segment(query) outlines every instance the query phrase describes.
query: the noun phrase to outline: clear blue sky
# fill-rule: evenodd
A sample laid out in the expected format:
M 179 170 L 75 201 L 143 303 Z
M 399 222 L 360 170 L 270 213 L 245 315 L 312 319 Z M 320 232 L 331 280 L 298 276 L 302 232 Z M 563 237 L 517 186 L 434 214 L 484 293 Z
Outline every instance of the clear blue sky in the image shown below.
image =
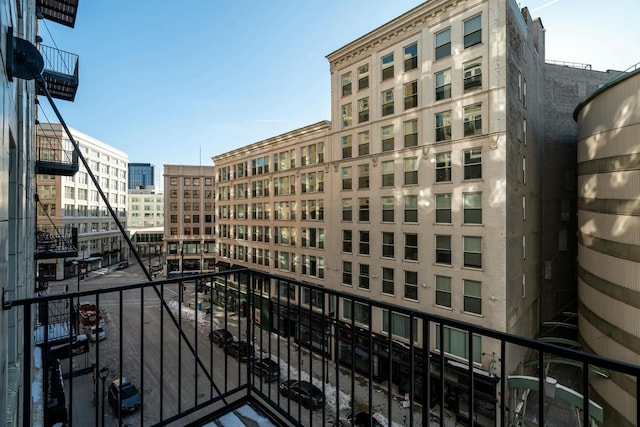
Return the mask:
M 210 164 L 212 156 L 323 120 L 330 120 L 330 82 L 329 65 L 325 56 L 421 3 L 417 0 L 272 0 L 268 1 L 162 0 L 81 0 L 74 30 L 48 21 L 41 21 L 40 33 L 45 43 L 80 55 L 80 84 L 75 102 L 57 101 L 57 105 L 68 125 L 128 153 L 130 162 L 150 162 L 160 167 L 164 164 Z M 595 70 L 626 69 L 640 61 L 640 34 L 637 29 L 640 0 L 520 0 L 519 5 L 528 7 L 534 18 L 540 17 L 546 30 L 546 58 L 592 64 Z M 53 113 L 44 106 L 40 121 L 57 121 Z

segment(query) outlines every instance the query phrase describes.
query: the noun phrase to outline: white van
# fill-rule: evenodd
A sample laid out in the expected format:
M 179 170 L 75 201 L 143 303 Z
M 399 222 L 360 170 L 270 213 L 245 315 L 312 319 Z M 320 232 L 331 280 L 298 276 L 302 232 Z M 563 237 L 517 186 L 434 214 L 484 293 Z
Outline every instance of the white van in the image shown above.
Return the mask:
M 96 336 L 98 341 L 101 341 L 106 339 L 106 334 L 101 326 L 95 327 L 97 326 L 92 326 L 91 329 L 90 333 L 88 334 L 89 338 L 90 341 L 95 342 L 96 340 Z

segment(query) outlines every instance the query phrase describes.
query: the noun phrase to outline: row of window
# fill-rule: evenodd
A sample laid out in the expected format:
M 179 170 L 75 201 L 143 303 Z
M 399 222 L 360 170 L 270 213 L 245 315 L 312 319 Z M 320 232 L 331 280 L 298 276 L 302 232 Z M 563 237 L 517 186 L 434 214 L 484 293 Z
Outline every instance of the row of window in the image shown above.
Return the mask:
M 196 236 L 201 235 L 200 227 L 182 227 L 182 235 L 187 236 L 192 236 L 190 235 Z M 208 236 L 213 235 L 214 229 L 213 227 L 203 227 L 203 234 Z M 170 227 L 170 235 L 174 236 L 178 236 L 178 227 Z
M 183 177 L 183 186 L 194 186 L 199 187 L 201 184 L 201 177 Z M 173 176 L 169 178 L 171 186 L 179 186 L 179 177 Z M 204 178 L 204 186 L 213 186 L 213 178 Z
M 301 167 L 324 163 L 324 142 L 318 142 L 299 147 L 299 166 Z M 273 171 L 282 171 L 296 168 L 296 156 L 297 152 L 294 148 L 273 154 L 271 163 Z M 218 181 L 223 182 L 245 177 L 249 176 L 248 171 L 249 162 L 242 162 L 232 166 L 222 166 L 218 168 Z M 261 156 L 250 161 L 251 165 L 251 175 L 254 176 L 270 173 L 270 156 Z
M 184 214 L 182 220 L 183 223 L 200 223 L 200 214 Z M 204 223 L 213 223 L 213 215 L 209 214 L 205 214 L 207 215 L 203 215 Z M 172 214 L 170 216 L 170 223 L 178 223 L 178 215 Z
M 419 261 L 418 233 L 403 233 L 403 241 L 398 243 L 394 232 L 381 232 L 381 257 L 393 259 L 400 255 L 404 261 Z M 462 267 L 482 269 L 482 236 L 462 236 Z M 357 231 L 358 240 L 356 247 L 354 244 L 354 230 L 342 230 L 342 252 L 345 253 L 369 256 L 371 252 L 371 231 Z M 452 235 L 435 235 L 435 251 L 433 260 L 436 264 L 452 266 Z M 348 285 L 352 282 L 343 282 Z M 396 252 L 403 250 L 401 254 Z
M 183 211 L 199 211 L 201 206 L 200 202 L 192 202 L 183 202 Z M 178 202 L 170 202 L 169 207 L 170 212 L 177 212 L 179 207 Z M 204 202 L 204 211 L 213 211 L 213 202 Z
M 482 89 L 482 75 L 481 60 L 477 59 L 464 64 L 464 68 L 462 85 L 464 93 Z M 451 69 L 448 69 L 435 73 L 434 78 L 435 86 L 434 100 L 439 101 L 451 98 Z M 402 105 L 404 111 L 418 107 L 418 80 L 403 84 Z M 386 89 L 380 93 L 380 117 L 392 115 L 396 112 L 396 105 L 395 100 L 396 96 L 394 88 Z M 356 102 L 357 110 L 357 122 L 360 124 L 369 122 L 370 118 L 370 100 L 368 96 L 360 99 Z M 342 127 L 346 128 L 354 124 L 353 109 L 352 103 L 346 103 L 341 106 L 341 119 Z
M 201 191 L 198 189 L 184 189 L 182 197 L 186 199 L 195 198 L 197 199 L 201 197 Z M 204 190 L 203 194 L 205 199 L 209 199 L 213 198 L 213 190 Z M 178 189 L 170 189 L 170 198 L 174 199 L 178 197 Z
M 463 224 L 482 224 L 482 192 L 470 192 L 462 194 L 462 200 Z M 434 196 L 435 208 L 435 224 L 451 224 L 452 220 L 452 196 L 449 192 L 445 194 L 437 194 Z M 403 212 L 402 221 L 405 223 L 418 223 L 418 195 L 404 195 L 402 204 Z M 396 223 L 396 196 L 385 196 L 381 198 L 381 222 Z M 357 198 L 357 222 L 370 222 L 370 197 Z M 342 199 L 342 222 L 352 222 L 354 218 L 353 213 L 354 209 L 353 204 L 353 199 Z
M 465 50 L 482 42 L 482 32 L 481 15 L 477 15 L 463 22 L 463 26 L 462 43 Z M 434 47 L 433 58 L 437 60 L 451 55 L 451 28 L 449 27 L 436 33 L 434 39 Z M 414 42 L 402 48 L 404 72 L 408 72 L 418 68 L 419 63 L 418 56 L 418 43 Z M 381 58 L 380 64 L 381 66 L 380 71 L 381 81 L 392 79 L 395 75 L 395 52 L 385 54 Z M 357 68 L 355 75 L 357 82 L 357 89 L 362 90 L 368 88 L 370 84 L 370 75 L 369 64 L 365 64 Z M 344 97 L 353 94 L 352 72 L 348 72 L 341 75 L 341 95 Z
M 463 312 L 482 315 L 482 305 L 481 282 L 476 280 L 462 279 Z M 435 287 L 433 285 L 435 305 L 444 308 L 452 308 L 452 278 L 448 276 L 435 275 L 434 279 Z M 419 301 L 418 290 L 418 271 L 403 270 L 401 292 L 404 299 Z M 396 270 L 393 268 L 381 267 L 380 292 L 385 295 L 396 296 Z M 371 290 L 371 278 L 376 276 L 372 276 L 370 264 L 357 264 L 358 269 L 357 276 L 357 285 L 359 289 Z M 343 260 L 342 271 L 342 285 L 353 286 L 354 282 L 353 262 Z

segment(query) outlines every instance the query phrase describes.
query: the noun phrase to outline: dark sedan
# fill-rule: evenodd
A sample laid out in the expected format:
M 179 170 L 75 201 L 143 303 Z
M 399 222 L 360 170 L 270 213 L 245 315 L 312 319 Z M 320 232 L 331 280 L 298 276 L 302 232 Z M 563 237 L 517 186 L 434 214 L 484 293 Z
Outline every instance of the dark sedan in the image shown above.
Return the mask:
M 283 396 L 287 396 L 292 400 L 296 401 L 305 407 L 311 410 L 316 410 L 322 408 L 324 404 L 324 396 L 321 390 L 307 381 L 291 380 L 287 380 L 280 385 L 280 392 Z
M 108 401 L 111 408 L 116 415 L 118 411 L 119 404 L 121 413 L 130 413 L 135 411 L 140 408 L 142 399 L 135 385 L 126 377 L 122 377 L 122 379 L 115 379 L 108 388 Z
M 257 360 L 254 364 L 254 370 L 255 374 L 261 377 L 265 381 L 274 381 L 279 379 L 280 373 L 279 363 L 267 357 Z
M 245 341 L 241 341 L 239 342 L 231 342 L 226 345 L 225 349 L 225 353 L 234 357 L 240 361 L 245 362 L 248 360 L 253 358 L 255 351 L 253 345 Z
M 218 345 L 218 347 L 224 347 L 226 342 L 227 344 L 234 341 L 234 337 L 228 330 L 224 329 L 215 329 L 210 332 L 209 337 L 211 341 Z

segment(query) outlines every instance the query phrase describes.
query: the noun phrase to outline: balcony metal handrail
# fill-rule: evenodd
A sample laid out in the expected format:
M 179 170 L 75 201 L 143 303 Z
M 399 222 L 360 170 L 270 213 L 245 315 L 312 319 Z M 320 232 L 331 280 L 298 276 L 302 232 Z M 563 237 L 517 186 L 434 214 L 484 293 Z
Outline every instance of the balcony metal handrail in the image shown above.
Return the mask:
M 541 391 L 546 381 L 545 360 L 555 357 L 568 359 L 582 366 L 582 423 L 589 426 L 593 404 L 590 398 L 590 368 L 595 367 L 631 376 L 636 382 L 636 392 L 640 389 L 640 366 L 627 363 L 528 338 L 489 329 L 477 325 L 341 292 L 260 271 L 242 268 L 220 272 L 71 293 L 12 301 L 3 300 L 3 310 L 22 308 L 26 326 L 23 332 L 24 347 L 29 350 L 34 342 L 34 326 L 47 325 L 53 321 L 42 316 L 32 325 L 32 315 L 52 304 L 68 303 L 70 320 L 78 317 L 73 308 L 76 301 L 95 298 L 96 311 L 108 306 L 120 315 L 117 377 L 138 368 L 141 382 L 149 375 L 160 380 L 160 399 L 153 411 L 140 411 L 141 423 L 159 425 L 171 422 L 197 422 L 219 412 L 220 402 L 256 399 L 273 414 L 295 425 L 310 425 L 313 416 L 293 406 L 290 398 L 280 396 L 260 381 L 254 381 L 252 364 L 236 364 L 227 358 L 215 362 L 224 380 L 217 380 L 212 376 L 213 350 L 209 341 L 210 365 L 199 352 L 198 327 L 193 337 L 185 335 L 183 312 L 186 281 L 211 288 L 211 295 L 223 296 L 218 306 L 208 312 L 195 310 L 196 320 L 208 320 L 214 325 L 213 310 L 222 323 L 217 325 L 229 329 L 229 318 L 237 319 L 237 336 L 259 344 L 262 353 L 286 362 L 287 373 L 301 372 L 319 359 L 322 373 L 322 391 L 325 395 L 335 386 L 336 402 L 340 401 L 341 388 L 340 377 L 349 373 L 345 387 L 353 392 L 356 388 L 356 345 L 368 346 L 369 355 L 373 354 L 373 336 L 377 335 L 386 346 L 390 368 L 399 347 L 410 356 L 408 374 L 410 378 L 408 405 L 422 404 L 420 412 L 408 411 L 408 425 L 416 425 L 421 414 L 422 425 L 428 425 L 434 415 L 429 408 L 434 396 L 440 408 L 436 420 L 445 425 L 445 370 L 456 368 L 468 373 L 466 384 L 469 407 L 468 418 L 473 420 L 478 410 L 478 365 L 453 360 L 446 354 L 444 327 L 466 332 L 469 359 L 474 356 L 474 335 L 495 341 L 500 346 L 493 362 L 500 365 L 498 376 L 489 376 L 498 386 L 496 417 L 502 426 L 507 426 L 515 411 L 508 411 L 507 368 L 511 352 L 518 348 L 526 349 L 536 362 L 537 372 L 530 374 L 538 383 L 538 420 L 545 420 L 545 393 Z M 179 353 L 176 369 L 178 377 L 178 403 L 176 409 L 175 390 L 164 398 L 163 377 L 169 373 L 164 369 L 163 350 L 163 339 L 168 333 L 163 320 L 169 298 L 175 291 L 178 299 L 175 327 L 179 330 L 178 345 L 186 344 L 192 352 L 193 361 Z M 152 363 L 145 349 L 145 306 L 145 290 L 153 287 L 162 301 L 160 315 L 160 363 Z M 140 354 L 137 362 L 123 361 L 123 339 L 130 333 L 123 319 L 123 302 L 127 301 L 127 312 L 131 311 L 131 294 L 140 300 Z M 295 316 L 295 336 L 289 331 L 284 338 L 273 340 L 274 325 L 261 323 L 255 310 L 262 299 L 268 302 L 270 319 L 279 312 Z M 374 310 L 386 310 L 387 331 L 393 331 L 394 314 L 408 318 L 409 342 L 398 341 L 393 333 L 381 334 L 372 330 Z M 25 362 L 22 367 L 24 394 L 23 421 L 28 426 L 31 416 L 32 374 L 30 364 Z M 311 340 L 306 347 L 299 329 L 306 315 L 310 328 L 322 331 L 320 348 Z M 207 394 L 196 380 L 193 390 L 182 391 L 182 375 L 198 377 L 204 371 Z M 366 389 L 371 414 L 374 383 L 373 360 L 369 356 Z M 350 346 L 351 366 L 346 366 L 331 344 L 337 347 L 339 343 Z M 73 350 L 78 341 L 69 334 L 55 344 L 68 343 L 69 371 L 72 371 Z M 340 407 L 321 408 L 322 420 L 338 419 Z M 95 347 L 95 370 L 104 365 L 102 350 L 106 344 L 98 342 Z M 69 414 L 74 412 L 74 380 L 69 378 Z M 390 420 L 397 414 L 389 392 L 385 417 Z M 315 295 L 322 304 L 311 307 L 301 301 L 304 295 Z M 54 339 L 44 332 L 44 358 L 54 351 L 47 344 Z M 367 342 L 356 344 L 357 330 L 370 335 Z M 182 401 L 190 391 L 194 392 L 192 405 L 182 408 Z M 435 371 L 441 389 L 431 389 L 430 380 Z M 430 379 L 416 385 L 416 372 L 424 373 Z M 356 306 L 360 307 L 365 322 L 356 322 Z M 636 421 L 640 423 L 640 404 L 636 396 Z M 414 320 L 423 326 L 421 337 L 414 328 Z M 335 384 L 324 384 L 330 373 L 335 375 Z M 341 308 L 341 301 L 352 308 L 349 316 Z M 143 417 L 152 413 L 160 418 L 152 421 Z M 238 366 L 237 379 L 228 369 Z M 308 354 L 295 349 L 294 339 Z M 434 340 L 432 325 L 436 325 L 438 340 Z M 441 351 L 431 351 L 430 346 L 435 342 Z M 336 366 L 331 370 L 328 363 L 332 356 Z M 94 422 L 98 425 L 98 409 L 96 405 Z M 195 305 L 203 302 L 195 292 Z M 256 283 L 269 284 L 257 290 Z M 421 338 L 424 349 L 416 346 Z M 323 312 L 319 307 L 325 307 L 331 312 Z M 355 410 L 353 397 L 349 406 Z M 128 321 L 136 321 L 133 313 Z M 422 398 L 415 397 L 421 391 Z
M 58 49 L 57 48 L 40 44 L 39 47 L 40 52 L 44 60 L 45 70 L 63 75 L 72 76 L 76 76 L 79 68 L 77 67 L 79 56 L 76 54 Z
M 77 154 L 75 154 L 74 150 L 66 150 L 61 148 L 57 148 L 42 146 L 37 146 L 37 161 L 43 161 L 57 163 L 61 163 L 70 164 L 72 163 L 77 164 Z

